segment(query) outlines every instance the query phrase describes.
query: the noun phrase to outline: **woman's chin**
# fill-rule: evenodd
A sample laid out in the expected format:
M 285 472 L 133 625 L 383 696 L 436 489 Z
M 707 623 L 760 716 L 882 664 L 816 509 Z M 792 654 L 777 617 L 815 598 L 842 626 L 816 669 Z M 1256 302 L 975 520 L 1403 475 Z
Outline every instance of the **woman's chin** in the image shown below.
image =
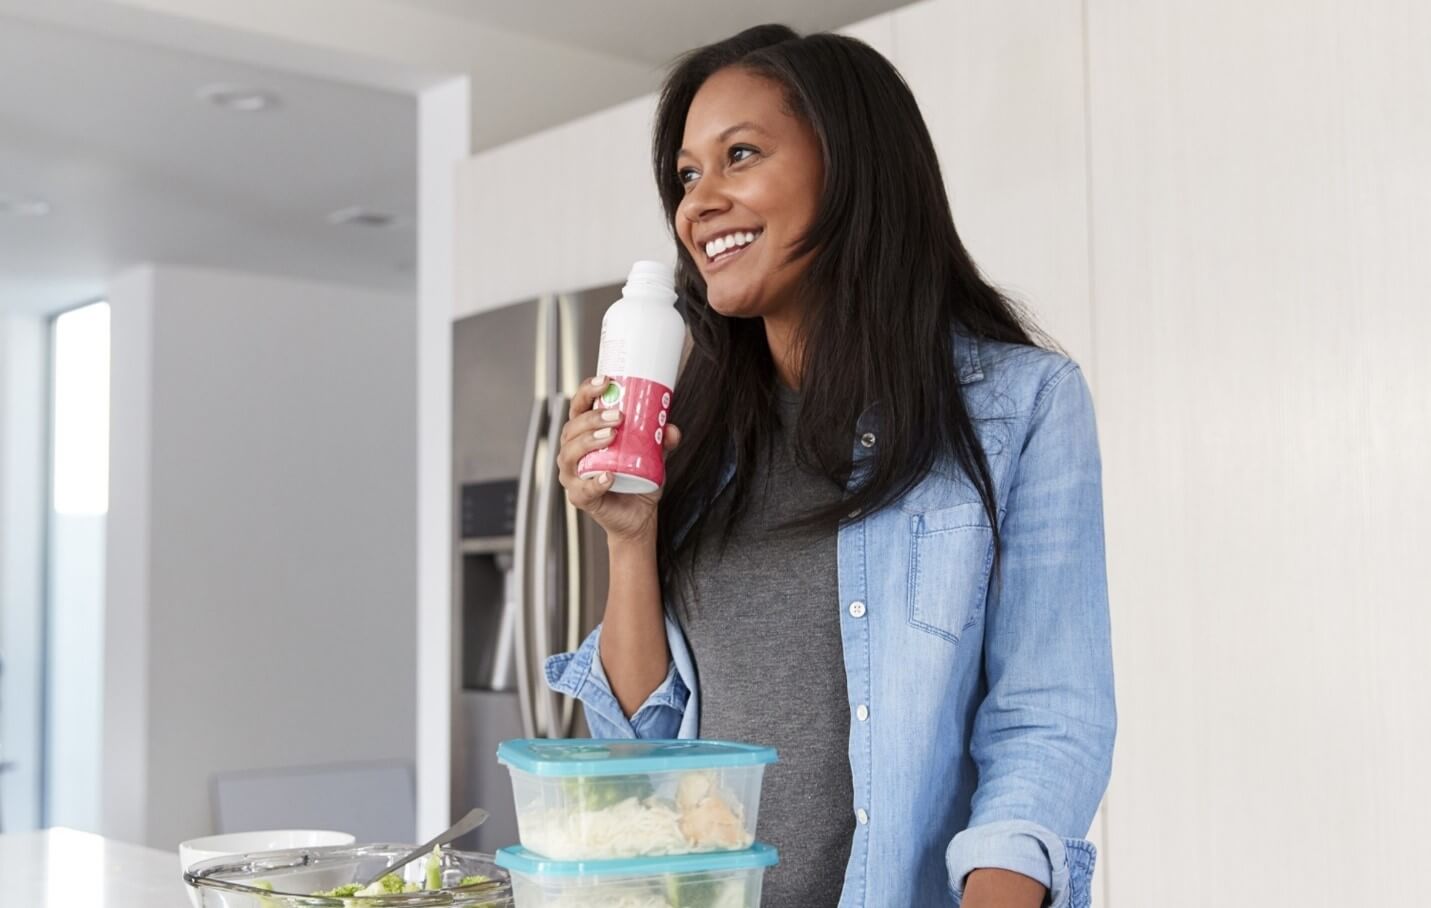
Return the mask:
M 707 299 L 711 309 L 720 315 L 730 318 L 748 318 L 761 316 L 759 299 L 753 295 L 719 293 L 713 292 L 713 288 L 708 288 Z

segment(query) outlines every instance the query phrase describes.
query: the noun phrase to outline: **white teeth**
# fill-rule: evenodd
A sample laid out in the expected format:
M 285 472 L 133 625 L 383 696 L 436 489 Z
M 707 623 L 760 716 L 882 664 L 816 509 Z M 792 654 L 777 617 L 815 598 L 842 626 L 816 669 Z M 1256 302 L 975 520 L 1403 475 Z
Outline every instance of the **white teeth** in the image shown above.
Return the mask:
M 742 247 L 754 241 L 757 235 L 755 232 L 746 231 L 733 233 L 708 241 L 704 247 L 708 257 L 713 258 L 724 252 L 736 247 Z

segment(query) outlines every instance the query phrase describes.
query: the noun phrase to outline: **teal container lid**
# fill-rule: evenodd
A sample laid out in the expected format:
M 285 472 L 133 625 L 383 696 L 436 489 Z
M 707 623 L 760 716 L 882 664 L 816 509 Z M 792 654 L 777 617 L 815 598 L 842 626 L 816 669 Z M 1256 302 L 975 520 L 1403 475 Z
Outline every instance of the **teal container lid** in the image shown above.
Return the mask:
M 594 876 L 637 876 L 747 870 L 768 868 L 778 863 L 777 849 L 769 845 L 757 842 L 748 850 L 616 859 L 573 861 L 549 860 L 521 846 L 510 846 L 498 849 L 494 862 L 500 867 L 530 876 L 571 878 Z
M 740 743 L 697 740 L 619 739 L 519 739 L 501 742 L 497 752 L 499 762 L 529 774 L 544 777 L 578 777 L 622 775 L 763 765 L 775 763 L 778 757 L 774 748 Z

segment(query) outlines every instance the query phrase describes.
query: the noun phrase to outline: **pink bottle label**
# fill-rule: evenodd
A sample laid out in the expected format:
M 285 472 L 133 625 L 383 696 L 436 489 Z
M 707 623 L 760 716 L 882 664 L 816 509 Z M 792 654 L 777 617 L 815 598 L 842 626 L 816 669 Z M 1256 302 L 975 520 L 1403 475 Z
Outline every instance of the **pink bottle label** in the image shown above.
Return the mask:
M 671 389 L 653 381 L 632 377 L 611 377 L 605 390 L 596 403 L 596 409 L 616 408 L 623 412 L 624 418 L 609 447 L 588 454 L 578 463 L 578 475 L 585 477 L 603 472 L 639 479 L 652 484 L 651 492 L 662 486 L 665 478 L 663 442 L 671 400 Z

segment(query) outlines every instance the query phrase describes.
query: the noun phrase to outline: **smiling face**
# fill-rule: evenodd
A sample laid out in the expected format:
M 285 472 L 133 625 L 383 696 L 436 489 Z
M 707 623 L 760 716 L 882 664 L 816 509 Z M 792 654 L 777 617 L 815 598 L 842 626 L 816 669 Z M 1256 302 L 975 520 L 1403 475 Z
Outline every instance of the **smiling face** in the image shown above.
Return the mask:
M 808 123 L 787 110 L 783 88 L 771 80 L 734 67 L 713 74 L 695 95 L 687 113 L 682 148 L 675 164 L 685 194 L 676 212 L 676 233 L 703 275 L 711 308 L 729 317 L 766 317 L 788 315 L 799 303 L 798 287 L 809 263 L 809 256 L 789 263 L 790 253 L 806 233 L 817 211 L 823 180 L 823 159 L 817 136 Z

